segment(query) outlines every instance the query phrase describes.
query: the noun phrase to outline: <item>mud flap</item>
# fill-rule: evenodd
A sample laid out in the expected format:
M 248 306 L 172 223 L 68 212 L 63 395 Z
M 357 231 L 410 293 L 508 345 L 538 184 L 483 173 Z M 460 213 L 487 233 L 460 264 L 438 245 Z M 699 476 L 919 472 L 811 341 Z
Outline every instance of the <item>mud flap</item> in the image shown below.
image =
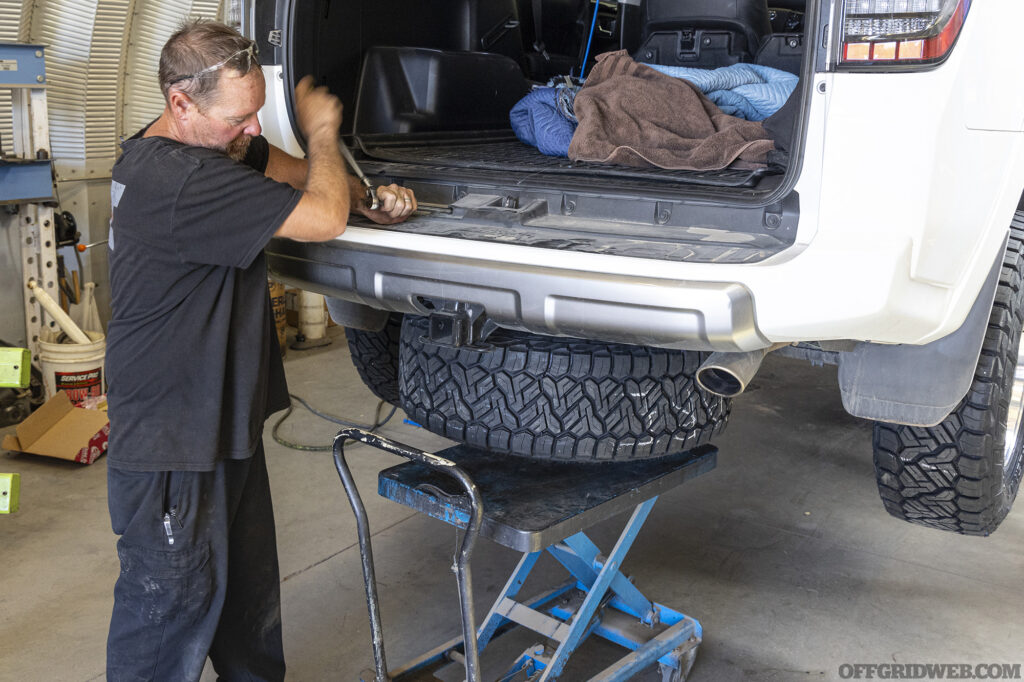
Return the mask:
M 1003 257 L 1001 250 L 978 297 L 961 327 L 951 334 L 925 345 L 888 345 L 861 342 L 854 350 L 840 354 L 839 362 L 839 382 L 844 408 L 853 416 L 879 421 L 920 426 L 934 426 L 943 420 L 957 405 L 970 388 L 985 335 L 998 283 Z

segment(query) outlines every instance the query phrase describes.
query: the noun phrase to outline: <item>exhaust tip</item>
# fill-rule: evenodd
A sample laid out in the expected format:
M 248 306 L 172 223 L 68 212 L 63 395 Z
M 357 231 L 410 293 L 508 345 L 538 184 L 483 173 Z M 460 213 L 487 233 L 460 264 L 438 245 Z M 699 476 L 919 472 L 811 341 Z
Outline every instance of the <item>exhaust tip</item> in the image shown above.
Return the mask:
M 710 366 L 699 369 L 696 377 L 698 384 L 708 392 L 727 398 L 731 398 L 737 396 L 745 390 L 745 383 L 737 376 L 723 367 L 717 366 Z

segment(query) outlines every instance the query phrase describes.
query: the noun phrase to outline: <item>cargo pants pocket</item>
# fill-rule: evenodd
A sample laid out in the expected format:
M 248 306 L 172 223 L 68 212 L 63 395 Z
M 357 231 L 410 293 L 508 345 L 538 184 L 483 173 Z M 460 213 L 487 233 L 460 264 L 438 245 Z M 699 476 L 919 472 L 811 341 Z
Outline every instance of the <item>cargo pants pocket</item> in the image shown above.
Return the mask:
M 199 621 L 209 608 L 213 584 L 208 545 L 204 543 L 197 546 L 171 550 L 157 550 L 130 543 L 121 538 L 116 545 L 122 570 L 115 586 L 115 600 L 123 604 L 124 608 L 135 613 L 141 622 L 156 624 L 176 623 L 191 625 Z

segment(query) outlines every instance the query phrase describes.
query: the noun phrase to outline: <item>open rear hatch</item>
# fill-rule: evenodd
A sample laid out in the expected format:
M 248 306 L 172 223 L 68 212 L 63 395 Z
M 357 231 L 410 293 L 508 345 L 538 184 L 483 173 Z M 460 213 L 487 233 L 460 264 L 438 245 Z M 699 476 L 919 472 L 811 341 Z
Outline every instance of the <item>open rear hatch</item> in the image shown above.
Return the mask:
M 304 74 L 313 73 L 344 100 L 346 115 L 343 132 L 364 171 L 380 182 L 397 182 L 414 188 L 422 201 L 442 207 L 405 224 L 383 228 L 528 244 L 587 251 L 624 253 L 690 261 L 758 261 L 786 248 L 794 238 L 800 203 L 791 189 L 799 168 L 806 91 L 813 72 L 812 59 L 804 60 L 805 26 L 817 26 L 815 1 L 809 12 L 769 10 L 764 0 L 650 0 L 622 2 L 559 0 L 346 0 L 309 3 L 291 0 L 285 79 L 288 90 Z M 741 63 L 769 66 L 801 76 L 787 104 L 763 123 L 776 145 L 765 165 L 707 170 L 678 170 L 581 161 L 546 155 L 519 140 L 510 127 L 509 112 L 522 97 L 550 77 L 579 72 L 585 56 L 621 48 L 643 63 L 711 69 Z

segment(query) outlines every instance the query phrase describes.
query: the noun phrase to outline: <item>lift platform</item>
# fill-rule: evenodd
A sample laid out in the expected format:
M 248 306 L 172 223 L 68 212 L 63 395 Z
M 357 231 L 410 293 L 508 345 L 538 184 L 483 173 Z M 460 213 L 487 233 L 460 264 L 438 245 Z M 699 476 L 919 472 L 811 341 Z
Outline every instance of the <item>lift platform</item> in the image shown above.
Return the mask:
M 356 517 L 373 644 L 375 670 L 362 673 L 361 682 L 435 680 L 437 671 L 461 662 L 468 682 L 542 682 L 558 679 L 572 655 L 586 638 L 594 634 L 628 650 L 623 657 L 590 680 L 620 682 L 658 664 L 663 682 L 685 681 L 703 634 L 698 620 L 648 598 L 619 569 L 659 495 L 715 468 L 718 449 L 710 445 L 659 459 L 585 466 L 504 456 L 460 445 L 433 454 L 357 429 L 343 429 L 334 440 L 334 460 Z M 346 441 L 358 441 L 410 461 L 379 472 L 378 494 L 465 531 L 455 566 L 462 621 L 462 636 L 392 670 L 387 666 L 369 528 L 365 510 L 343 453 Z M 479 629 L 475 623 L 469 562 L 475 542 L 480 535 L 524 554 Z M 533 598 L 519 601 L 518 594 L 542 553 L 547 552 L 571 574 L 569 581 Z M 540 634 L 541 641 L 497 668 L 481 659 L 489 644 L 519 626 Z M 610 553 L 605 556 L 583 531 L 597 523 L 631 509 L 631 515 Z

